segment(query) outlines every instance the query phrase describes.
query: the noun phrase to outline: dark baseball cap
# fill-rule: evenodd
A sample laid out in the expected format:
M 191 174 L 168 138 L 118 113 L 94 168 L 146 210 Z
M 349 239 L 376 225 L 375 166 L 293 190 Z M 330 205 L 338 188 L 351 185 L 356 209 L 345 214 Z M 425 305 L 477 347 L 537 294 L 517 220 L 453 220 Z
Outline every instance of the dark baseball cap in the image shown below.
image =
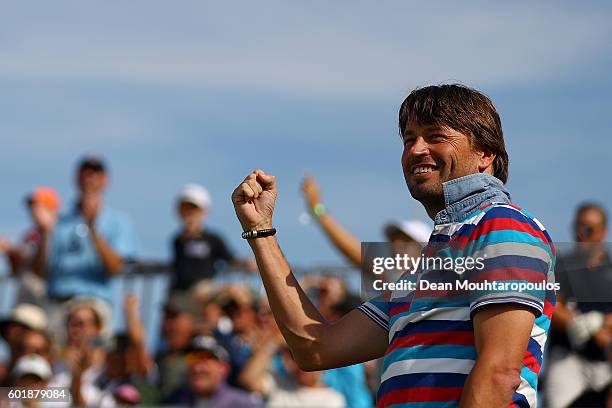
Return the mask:
M 229 355 L 226 349 L 222 346 L 219 343 L 214 337 L 208 336 L 196 336 L 192 341 L 191 345 L 188 350 L 188 356 L 190 353 L 193 357 L 189 360 L 197 360 L 197 353 L 202 352 L 208 352 L 212 354 L 217 360 L 227 362 L 229 359 Z
M 77 167 L 79 172 L 86 170 L 90 170 L 100 172 L 106 172 L 107 167 L 103 159 L 97 156 L 90 155 L 82 158 L 79 162 Z

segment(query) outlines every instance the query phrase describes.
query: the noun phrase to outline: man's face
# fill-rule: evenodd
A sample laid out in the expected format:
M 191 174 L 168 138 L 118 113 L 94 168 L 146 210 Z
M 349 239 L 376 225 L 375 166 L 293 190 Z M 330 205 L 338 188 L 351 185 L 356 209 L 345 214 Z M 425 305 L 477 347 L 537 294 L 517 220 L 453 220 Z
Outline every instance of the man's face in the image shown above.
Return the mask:
M 402 158 L 402 165 L 405 179 L 411 195 L 416 199 L 424 203 L 433 202 L 444 203 L 444 197 L 442 183 L 454 179 L 471 174 L 477 173 L 491 167 L 487 172 L 492 173 L 492 158 L 483 160 L 483 153 L 472 149 L 468 136 L 447 127 L 409 123 L 403 134 L 404 148 Z
M 199 230 L 206 215 L 206 211 L 203 209 L 191 203 L 187 202 L 181 202 L 179 205 L 178 210 L 180 218 L 186 230 L 191 231 L 195 231 Z
M 597 209 L 587 209 L 578 213 L 575 222 L 575 238 L 577 242 L 603 242 L 606 237 L 607 231 L 602 214 Z
M 162 334 L 170 350 L 175 351 L 182 350 L 190 344 L 194 328 L 194 321 L 191 315 L 168 310 L 166 313 L 163 323 L 162 330 Z
M 49 361 L 51 360 L 50 351 L 50 345 L 48 340 L 46 336 L 39 332 L 32 330 L 28 330 L 24 335 L 20 344 L 19 356 L 34 354 L 40 355 Z
M 93 169 L 85 167 L 78 172 L 77 179 L 77 184 L 79 189 L 81 193 L 86 194 L 92 193 L 99 194 L 106 188 L 108 180 L 106 173 L 102 170 Z
M 239 302 L 234 309 L 230 311 L 229 316 L 233 323 L 234 329 L 237 333 L 245 333 L 253 329 L 257 324 L 257 315 L 255 311 L 251 305 Z
M 227 364 L 217 359 L 212 353 L 206 352 L 197 352 L 188 355 L 188 360 L 196 360 L 189 362 L 189 382 L 192 389 L 197 395 L 210 395 L 218 388 L 225 378 L 228 372 L 228 368 Z
M 85 346 L 94 338 L 100 335 L 100 329 L 98 326 L 95 313 L 90 307 L 79 307 L 70 314 L 67 324 L 67 330 L 69 343 L 76 346 Z

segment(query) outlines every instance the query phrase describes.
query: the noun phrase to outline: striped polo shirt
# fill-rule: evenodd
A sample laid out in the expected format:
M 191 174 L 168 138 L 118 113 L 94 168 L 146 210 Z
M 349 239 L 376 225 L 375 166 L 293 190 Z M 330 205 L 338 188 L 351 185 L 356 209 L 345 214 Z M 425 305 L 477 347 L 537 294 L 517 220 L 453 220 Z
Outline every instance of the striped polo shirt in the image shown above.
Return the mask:
M 451 275 L 430 270 L 420 270 L 406 278 L 417 282 L 416 290 L 387 293 L 362 304 L 359 309 L 388 332 L 389 344 L 383 362 L 380 386 L 377 395 L 377 407 L 410 408 L 458 407 L 465 382 L 477 359 L 472 318 L 479 308 L 492 304 L 517 304 L 530 307 L 536 316 L 520 373 L 520 385 L 512 397 L 511 407 L 537 407 L 537 377 L 541 367 L 544 349 L 555 301 L 555 291 L 548 288 L 554 281 L 555 248 L 543 225 L 536 219 L 520 208 L 510 204 L 506 203 L 488 203 L 472 211 L 456 222 L 437 223 L 422 256 L 472 257 L 481 259 L 480 266 L 460 275 L 451 270 Z M 417 284 L 423 280 L 435 282 L 468 280 L 474 290 L 430 290 Z M 499 287 L 487 287 L 484 282 L 497 282 Z M 520 290 L 516 289 L 519 282 L 527 285 Z

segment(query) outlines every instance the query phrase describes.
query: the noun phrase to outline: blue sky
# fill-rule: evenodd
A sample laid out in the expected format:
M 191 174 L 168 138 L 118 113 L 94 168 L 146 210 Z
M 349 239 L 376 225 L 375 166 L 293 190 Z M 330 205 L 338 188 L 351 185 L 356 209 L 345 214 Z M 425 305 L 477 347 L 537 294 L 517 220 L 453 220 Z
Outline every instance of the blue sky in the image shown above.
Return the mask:
M 313 224 L 303 225 L 298 221 L 304 207 L 298 188 L 304 170 L 313 173 L 322 185 L 325 201 L 332 213 L 362 240 L 382 240 L 381 225 L 391 218 L 426 217 L 420 205 L 409 197 L 399 163 L 402 148 L 396 128 L 398 106 L 409 91 L 418 85 L 457 81 L 478 88 L 492 97 L 500 113 L 510 156 L 510 189 L 516 201 L 543 221 L 557 241 L 570 240 L 569 221 L 577 202 L 591 198 L 612 207 L 609 164 L 612 160 L 612 45 L 612 5 L 602 2 L 561 4 L 556 2 L 497 4 L 474 2 L 466 4 L 350 1 L 334 2 L 264 2 L 142 1 L 124 2 L 94 1 L 20 2 L 4 3 L 0 10 L 0 122 L 2 199 L 0 203 L 0 234 L 16 240 L 28 223 L 22 197 L 37 184 L 54 186 L 68 204 L 74 199 L 73 176 L 75 161 L 85 152 L 96 152 L 109 159 L 112 181 L 106 203 L 130 213 L 138 231 L 142 257 L 165 260 L 169 254 L 169 239 L 178 226 L 173 208 L 175 195 L 183 184 L 196 181 L 208 187 L 214 199 L 209 225 L 224 235 L 238 254 L 248 254 L 228 196 L 245 174 L 258 166 L 278 176 L 280 194 L 275 221 L 286 256 L 298 265 L 338 264 L 342 262 Z

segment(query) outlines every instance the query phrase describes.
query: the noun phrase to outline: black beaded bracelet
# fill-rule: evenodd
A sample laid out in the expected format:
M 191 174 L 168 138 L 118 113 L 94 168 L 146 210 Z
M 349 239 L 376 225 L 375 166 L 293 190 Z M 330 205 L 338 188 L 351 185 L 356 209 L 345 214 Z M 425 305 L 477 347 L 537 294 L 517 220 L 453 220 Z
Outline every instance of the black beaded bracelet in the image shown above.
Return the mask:
M 269 229 L 258 230 L 250 231 L 246 231 L 242 233 L 242 238 L 244 239 L 248 239 L 264 237 L 272 236 L 276 234 L 276 230 L 275 228 L 271 228 Z

